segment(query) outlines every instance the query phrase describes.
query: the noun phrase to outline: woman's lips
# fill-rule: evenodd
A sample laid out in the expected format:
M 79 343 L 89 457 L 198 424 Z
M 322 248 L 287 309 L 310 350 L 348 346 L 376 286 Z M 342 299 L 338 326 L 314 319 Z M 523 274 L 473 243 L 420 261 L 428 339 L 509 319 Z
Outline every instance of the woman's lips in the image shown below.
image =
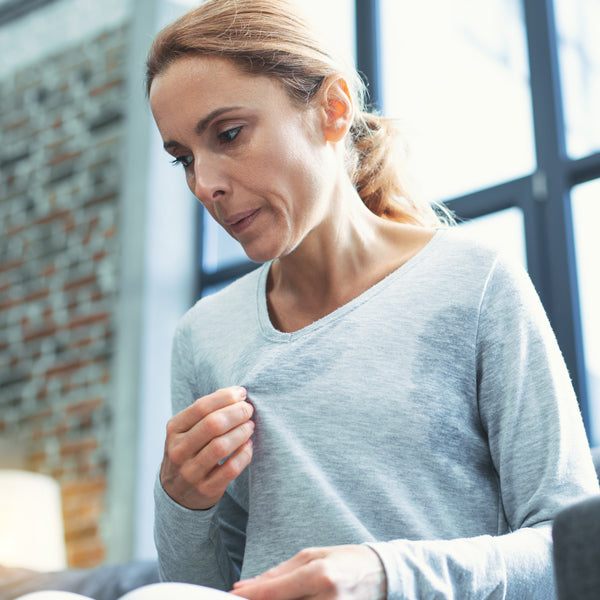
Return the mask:
M 239 234 L 249 227 L 254 221 L 258 215 L 261 209 L 252 209 L 254 210 L 247 211 L 234 215 L 226 220 L 226 222 L 230 228 L 235 234 Z

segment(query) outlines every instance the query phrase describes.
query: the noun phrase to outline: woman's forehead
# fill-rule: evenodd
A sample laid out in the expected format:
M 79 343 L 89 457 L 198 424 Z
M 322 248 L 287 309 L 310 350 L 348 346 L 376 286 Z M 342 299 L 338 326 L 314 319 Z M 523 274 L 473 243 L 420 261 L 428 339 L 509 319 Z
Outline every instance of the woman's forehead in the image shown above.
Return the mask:
M 187 97 L 193 97 L 197 100 L 204 99 L 208 101 L 237 97 L 241 100 L 254 98 L 260 96 L 281 95 L 282 88 L 272 78 L 261 75 L 250 75 L 241 70 L 234 62 L 229 59 L 211 56 L 186 56 L 178 59 L 172 63 L 154 79 L 149 94 L 151 105 L 155 104 L 157 97 L 183 100 Z

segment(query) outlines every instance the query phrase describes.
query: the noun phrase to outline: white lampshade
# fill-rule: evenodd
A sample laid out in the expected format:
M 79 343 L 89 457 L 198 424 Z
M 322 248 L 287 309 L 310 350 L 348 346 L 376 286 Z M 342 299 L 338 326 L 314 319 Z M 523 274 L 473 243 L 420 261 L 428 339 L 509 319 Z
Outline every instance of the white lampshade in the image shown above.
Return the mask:
M 0 470 L 0 566 L 22 567 L 42 571 L 52 571 L 66 568 L 66 558 L 60 489 L 58 483 L 49 476 L 31 472 L 15 470 Z

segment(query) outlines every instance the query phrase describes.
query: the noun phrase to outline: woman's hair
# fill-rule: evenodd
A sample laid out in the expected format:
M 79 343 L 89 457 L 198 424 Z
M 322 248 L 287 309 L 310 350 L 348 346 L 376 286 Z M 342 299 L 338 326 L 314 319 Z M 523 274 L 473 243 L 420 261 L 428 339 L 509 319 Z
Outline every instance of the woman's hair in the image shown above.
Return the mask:
M 216 56 L 230 60 L 245 73 L 272 77 L 280 83 L 291 98 L 301 106 L 307 106 L 315 96 L 324 80 L 331 75 L 341 74 L 347 82 L 355 108 L 354 122 L 351 126 L 347 154 L 347 171 L 365 205 L 378 216 L 392 220 L 426 226 L 438 226 L 444 221 L 428 203 L 416 201 L 408 192 L 401 161 L 397 157 L 397 132 L 391 121 L 364 110 L 364 86 L 356 70 L 335 59 L 316 37 L 306 21 L 299 15 L 296 8 L 286 0 L 208 0 L 163 29 L 154 40 L 147 60 L 146 90 L 149 94 L 153 79 L 179 58 L 186 56 Z

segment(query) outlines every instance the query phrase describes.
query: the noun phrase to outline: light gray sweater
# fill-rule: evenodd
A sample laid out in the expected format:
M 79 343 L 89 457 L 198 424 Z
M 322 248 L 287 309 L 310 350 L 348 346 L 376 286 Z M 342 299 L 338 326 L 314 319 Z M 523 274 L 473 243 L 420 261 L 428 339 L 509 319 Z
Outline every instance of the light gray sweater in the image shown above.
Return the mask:
M 440 230 L 419 254 L 379 283 L 335 312 L 294 333 L 277 332 L 269 321 L 265 291 L 269 263 L 213 296 L 203 299 L 183 317 L 174 340 L 172 372 L 172 407 L 176 413 L 201 396 L 230 385 L 243 385 L 255 407 L 254 459 L 216 507 L 207 511 L 191 511 L 173 502 L 157 482 L 155 531 L 161 578 L 229 589 L 237 578 L 255 576 L 309 546 L 367 543 L 381 556 L 388 579 L 388 598 L 481 598 L 550 599 L 555 596 L 551 555 L 551 520 L 561 508 L 599 490 L 570 379 L 541 304 L 524 270 L 503 260 L 496 252 L 465 239 L 458 230 Z

